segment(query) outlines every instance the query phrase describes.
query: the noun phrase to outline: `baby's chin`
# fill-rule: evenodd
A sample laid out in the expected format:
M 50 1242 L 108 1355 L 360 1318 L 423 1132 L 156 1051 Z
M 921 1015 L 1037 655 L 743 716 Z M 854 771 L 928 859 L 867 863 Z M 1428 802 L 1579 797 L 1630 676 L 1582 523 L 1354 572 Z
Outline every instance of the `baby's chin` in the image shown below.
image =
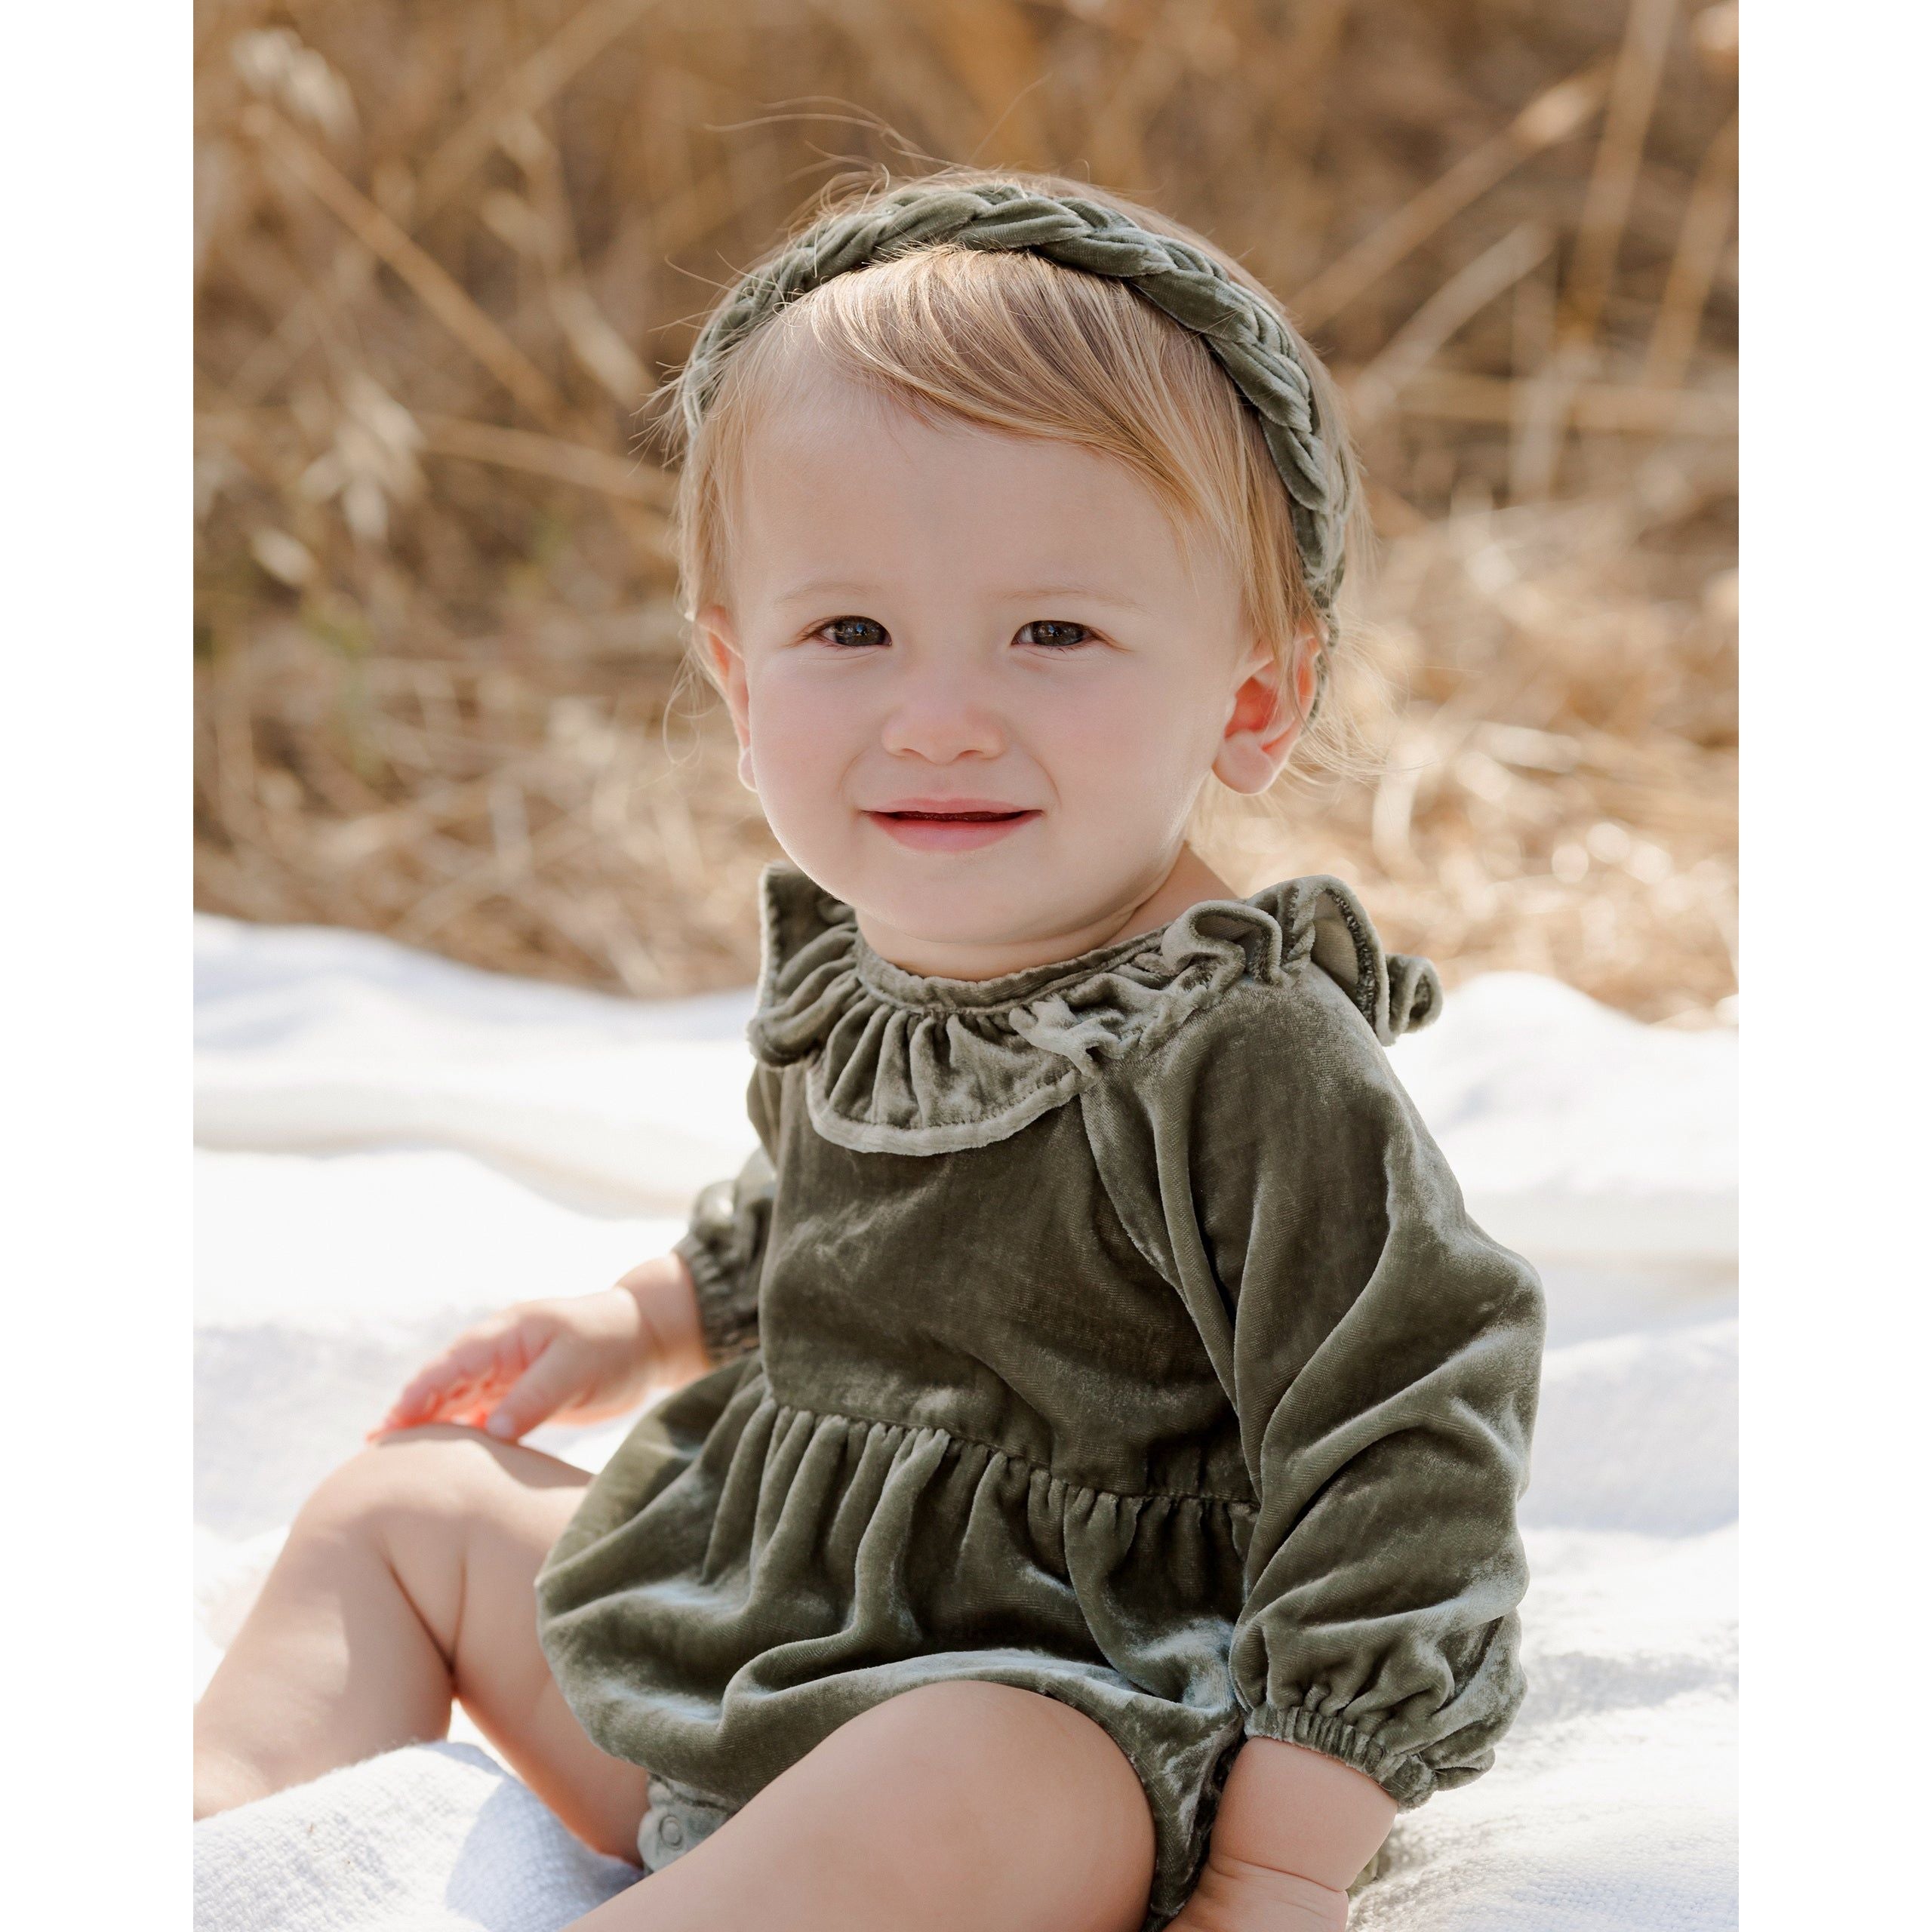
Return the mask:
M 962 955 L 1046 944 L 1070 934 L 1069 952 L 1088 950 L 1097 942 L 1078 937 L 1107 919 L 1116 902 L 1090 877 L 1060 878 L 1041 866 L 1038 857 L 982 851 L 820 854 L 792 851 L 787 854 L 825 891 L 853 906 L 865 931 L 891 955 L 894 942 L 903 943 L 915 954 L 930 948 Z M 983 973 L 968 956 L 944 968 L 921 968 L 938 977 L 995 977 L 1008 969 L 989 960 Z

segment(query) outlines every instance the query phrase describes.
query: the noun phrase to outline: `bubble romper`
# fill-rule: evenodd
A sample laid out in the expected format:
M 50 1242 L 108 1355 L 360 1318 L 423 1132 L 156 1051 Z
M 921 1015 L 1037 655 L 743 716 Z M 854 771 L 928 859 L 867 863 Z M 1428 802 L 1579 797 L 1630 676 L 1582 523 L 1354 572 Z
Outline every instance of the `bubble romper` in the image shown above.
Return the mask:
M 639 1850 L 648 1871 L 682 1854 L 851 1718 L 914 1686 L 966 1678 L 1019 1686 L 1063 1700 L 1105 1728 L 1140 1777 L 1156 1829 L 1148 1932 L 1174 1917 L 1195 1884 L 1231 1759 L 1248 1737 L 1309 1746 L 1372 1777 L 1407 1810 L 1487 1770 L 1524 1694 L 1517 1612 L 1527 1579 L 1515 1507 L 1527 1481 L 1545 1323 L 1543 1289 L 1527 1263 L 1483 1234 L 1389 1063 L 1386 1044 L 1435 1015 L 1441 992 L 1425 962 L 1386 954 L 1349 889 L 1317 877 L 1194 907 L 1164 927 L 1060 961 L 982 981 L 917 976 L 874 952 L 847 906 L 782 864 L 763 878 L 764 949 L 749 1105 L 761 1145 L 740 1175 L 703 1191 L 683 1240 L 715 1367 L 648 1412 L 589 1490 L 537 1578 L 540 1638 L 563 1694 L 598 1745 L 652 1774 Z

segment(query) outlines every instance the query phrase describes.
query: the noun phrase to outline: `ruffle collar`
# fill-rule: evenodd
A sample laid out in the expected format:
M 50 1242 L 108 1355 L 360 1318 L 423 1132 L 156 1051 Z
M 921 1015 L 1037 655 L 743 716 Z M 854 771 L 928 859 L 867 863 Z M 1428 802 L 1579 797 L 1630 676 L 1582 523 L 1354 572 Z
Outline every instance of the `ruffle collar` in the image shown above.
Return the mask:
M 1161 928 L 1060 961 L 981 981 L 930 977 L 909 973 L 878 955 L 859 931 L 853 909 L 788 864 L 769 865 L 761 881 L 764 954 L 758 1005 L 748 1034 L 754 1054 L 769 1066 L 810 1060 L 804 1088 L 813 1126 L 829 1140 L 856 1151 L 925 1155 L 984 1146 L 1006 1137 L 1072 1097 L 1131 1048 L 1152 1046 L 1243 977 L 1274 983 L 1310 961 L 1342 986 L 1383 1044 L 1430 1023 L 1441 1007 L 1441 984 L 1428 961 L 1384 952 L 1355 895 L 1338 879 L 1318 875 L 1278 883 L 1243 900 L 1204 902 Z

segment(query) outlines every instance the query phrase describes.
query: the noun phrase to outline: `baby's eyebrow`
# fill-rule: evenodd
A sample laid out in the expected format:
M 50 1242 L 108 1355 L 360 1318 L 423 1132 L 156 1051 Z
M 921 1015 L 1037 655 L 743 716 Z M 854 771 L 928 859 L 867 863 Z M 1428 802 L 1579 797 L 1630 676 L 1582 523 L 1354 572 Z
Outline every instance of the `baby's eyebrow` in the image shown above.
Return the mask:
M 1086 583 L 1069 581 L 1023 586 L 1004 593 L 1011 601 L 1021 602 L 1064 596 L 1076 597 L 1145 614 L 1145 607 L 1137 600 L 1115 592 Z
M 825 577 L 808 580 L 781 589 L 773 599 L 775 603 L 783 605 L 834 593 L 864 596 L 873 594 L 881 586 L 860 580 Z
M 1069 580 L 1014 586 L 990 592 L 993 601 L 1018 605 L 1058 597 L 1074 597 L 1146 615 L 1145 606 L 1132 598 L 1091 584 Z M 862 598 L 878 594 L 884 587 L 875 583 L 854 579 L 816 577 L 783 588 L 773 599 L 779 606 L 836 594 Z

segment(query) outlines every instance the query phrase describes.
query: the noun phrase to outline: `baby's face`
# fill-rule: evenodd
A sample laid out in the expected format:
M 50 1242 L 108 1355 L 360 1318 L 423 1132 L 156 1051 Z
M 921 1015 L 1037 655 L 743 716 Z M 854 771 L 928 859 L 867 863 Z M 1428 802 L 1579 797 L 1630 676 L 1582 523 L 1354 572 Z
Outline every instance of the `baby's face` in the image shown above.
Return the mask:
M 1062 935 L 1088 936 L 1128 914 L 1167 878 L 1201 785 L 1220 759 L 1244 777 L 1268 655 L 1244 631 L 1233 572 L 1204 547 L 1189 558 L 1155 498 L 1124 466 L 1073 445 L 1005 436 L 961 423 L 936 426 L 827 375 L 817 375 L 757 429 L 732 534 L 732 601 L 700 616 L 740 734 L 744 768 L 781 846 L 820 886 L 853 905 L 873 946 L 915 970 L 968 977 L 1008 969 L 1014 949 L 1051 959 Z

